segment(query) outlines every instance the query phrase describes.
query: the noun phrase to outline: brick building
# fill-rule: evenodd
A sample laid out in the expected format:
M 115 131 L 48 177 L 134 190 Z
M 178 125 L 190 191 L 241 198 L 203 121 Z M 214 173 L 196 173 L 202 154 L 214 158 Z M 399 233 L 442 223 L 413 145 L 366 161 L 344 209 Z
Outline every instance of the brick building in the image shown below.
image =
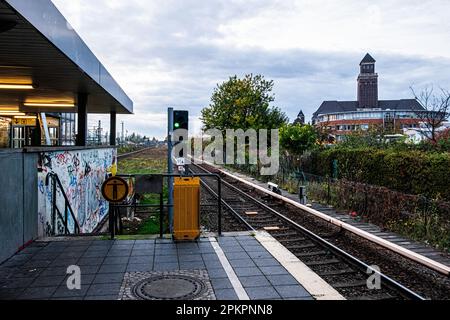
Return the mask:
M 360 73 L 357 80 L 357 101 L 324 101 L 319 108 L 313 115 L 312 121 L 314 125 L 328 128 L 337 141 L 341 141 L 344 137 L 352 132 L 360 130 L 367 130 L 373 126 L 382 126 L 386 129 L 394 131 L 406 128 L 414 128 L 419 127 L 420 120 L 417 116 L 417 112 L 424 110 L 417 100 L 413 99 L 389 100 L 378 100 L 378 75 L 375 69 L 375 59 L 367 53 L 360 64 Z

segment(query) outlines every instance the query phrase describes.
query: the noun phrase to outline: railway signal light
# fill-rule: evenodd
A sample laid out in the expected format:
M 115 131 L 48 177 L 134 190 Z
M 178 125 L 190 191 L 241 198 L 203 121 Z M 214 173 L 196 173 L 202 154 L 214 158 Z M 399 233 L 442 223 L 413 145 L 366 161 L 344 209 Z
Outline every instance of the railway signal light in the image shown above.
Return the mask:
M 187 111 L 174 110 L 174 117 L 173 130 L 183 129 L 188 130 L 189 126 L 189 112 Z

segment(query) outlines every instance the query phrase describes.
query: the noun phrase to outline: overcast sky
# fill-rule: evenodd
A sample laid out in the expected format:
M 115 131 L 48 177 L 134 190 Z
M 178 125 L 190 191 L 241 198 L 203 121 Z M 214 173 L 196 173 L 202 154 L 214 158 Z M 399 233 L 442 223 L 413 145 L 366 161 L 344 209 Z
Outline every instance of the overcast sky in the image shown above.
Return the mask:
M 450 89 L 450 0 L 382 0 L 378 1 L 356 0 L 165 0 L 52 0 L 55 4 L 134 102 L 135 115 L 119 117 L 119 121 L 124 120 L 126 129 L 151 136 L 161 137 L 165 135 L 166 109 L 170 106 L 191 110 L 191 127 L 198 131 L 201 125 L 198 119 L 201 109 L 208 105 L 214 87 L 234 75 L 242 76 L 249 73 L 259 73 L 274 81 L 275 106 L 279 107 L 293 120 L 301 108 L 306 113 L 307 122 L 323 100 L 356 100 L 356 81 L 359 63 L 367 51 L 376 59 L 379 76 L 379 99 L 411 98 L 410 85 L 418 89 L 430 83 Z M 106 117 L 90 116 L 90 127 L 100 118 L 108 122 Z

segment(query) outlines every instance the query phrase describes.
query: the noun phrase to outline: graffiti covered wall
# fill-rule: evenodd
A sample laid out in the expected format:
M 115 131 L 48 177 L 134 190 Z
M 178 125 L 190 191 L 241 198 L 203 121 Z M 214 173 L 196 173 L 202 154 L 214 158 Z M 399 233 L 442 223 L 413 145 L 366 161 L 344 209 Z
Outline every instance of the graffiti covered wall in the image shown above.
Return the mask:
M 107 214 L 109 207 L 108 203 L 104 200 L 101 194 L 101 186 L 112 166 L 116 164 L 116 149 L 112 148 L 106 148 L 104 149 L 93 149 L 52 152 L 45 152 L 40 154 L 38 181 L 38 233 L 39 237 L 51 236 L 63 233 L 62 223 L 58 219 L 52 218 L 52 184 L 51 182 L 46 185 L 46 178 L 49 172 L 57 174 L 62 184 L 82 233 L 89 233 L 94 230 Z M 64 213 L 64 199 L 58 187 L 57 192 L 57 205 L 63 215 Z M 68 224 L 71 231 L 74 227 L 74 222 L 69 214 Z

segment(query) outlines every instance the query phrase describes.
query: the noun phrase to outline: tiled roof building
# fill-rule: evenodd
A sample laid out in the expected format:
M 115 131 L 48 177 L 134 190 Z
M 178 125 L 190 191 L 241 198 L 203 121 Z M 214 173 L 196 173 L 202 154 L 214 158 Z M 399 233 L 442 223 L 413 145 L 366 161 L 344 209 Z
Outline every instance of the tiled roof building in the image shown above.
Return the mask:
M 339 142 L 346 135 L 357 130 L 367 130 L 372 126 L 381 126 L 392 129 L 399 128 L 417 127 L 420 121 L 417 117 L 416 112 L 425 109 L 414 99 L 388 100 L 378 100 L 378 75 L 375 71 L 375 60 L 370 54 L 366 54 L 360 64 L 360 73 L 357 80 L 357 101 L 324 101 L 319 108 L 313 115 L 313 124 L 320 126 L 326 126 L 336 138 Z

